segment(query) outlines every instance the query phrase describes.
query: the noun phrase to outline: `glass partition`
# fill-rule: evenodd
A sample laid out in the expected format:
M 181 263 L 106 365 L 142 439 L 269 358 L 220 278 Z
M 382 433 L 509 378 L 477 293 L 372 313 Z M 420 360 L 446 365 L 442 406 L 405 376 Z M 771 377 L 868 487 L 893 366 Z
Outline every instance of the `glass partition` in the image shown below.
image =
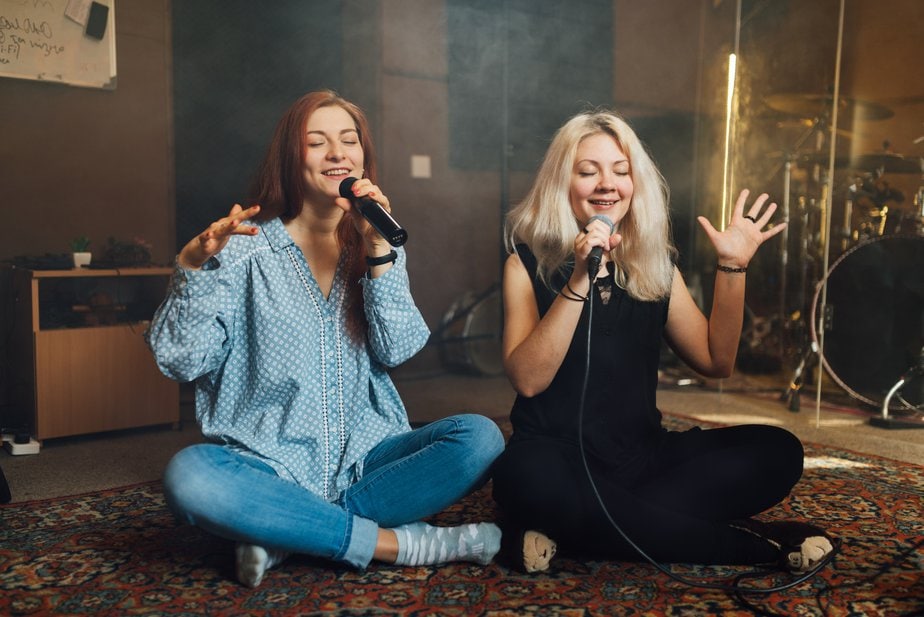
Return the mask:
M 767 191 L 779 205 L 778 220 L 789 222 L 786 230 L 761 248 L 748 273 L 747 316 L 741 360 L 777 366 L 790 382 L 789 408 L 797 410 L 801 385 L 816 382 L 823 393 L 843 394 L 874 408 L 882 405 L 890 389 L 910 370 L 920 366 L 922 352 L 924 277 L 921 197 L 924 82 L 918 78 L 923 54 L 914 34 L 922 22 L 921 4 L 896 0 L 874 7 L 859 1 L 821 0 L 814 2 L 714 2 L 709 17 L 726 36 L 704 46 L 700 138 L 697 145 L 700 160 L 701 204 L 719 204 L 712 220 L 727 221 L 738 190 Z M 889 404 L 896 410 L 922 405 L 922 381 L 913 374 Z M 698 269 L 710 271 L 712 251 L 701 235 L 697 242 Z

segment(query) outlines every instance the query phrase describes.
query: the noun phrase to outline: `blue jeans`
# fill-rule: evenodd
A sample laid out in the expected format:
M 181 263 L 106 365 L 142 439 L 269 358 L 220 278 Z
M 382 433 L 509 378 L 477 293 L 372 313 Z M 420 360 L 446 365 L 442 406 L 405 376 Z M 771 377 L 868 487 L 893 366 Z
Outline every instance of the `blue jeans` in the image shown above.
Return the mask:
M 474 413 L 445 418 L 409 432 L 384 439 L 365 456 L 363 477 L 331 503 L 295 483 L 279 478 L 268 464 L 219 444 L 196 444 L 176 453 L 165 470 L 164 489 L 167 504 L 179 519 L 227 539 L 295 553 L 302 553 L 343 562 L 364 569 L 372 559 L 380 527 L 388 528 L 415 521 L 437 513 L 482 485 L 487 479 L 490 466 L 504 448 L 503 438 L 495 422 Z

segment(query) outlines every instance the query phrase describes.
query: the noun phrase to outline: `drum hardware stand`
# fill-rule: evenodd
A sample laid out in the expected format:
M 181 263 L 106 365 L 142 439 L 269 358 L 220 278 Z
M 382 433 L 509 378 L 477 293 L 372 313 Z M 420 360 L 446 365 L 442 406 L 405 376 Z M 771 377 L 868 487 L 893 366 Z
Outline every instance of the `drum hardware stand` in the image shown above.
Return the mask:
M 797 366 L 794 371 L 793 376 L 787 388 L 782 394 L 780 399 L 786 402 L 788 410 L 792 412 L 799 412 L 801 408 L 801 401 L 800 394 L 804 381 L 803 377 L 806 366 L 813 355 L 817 353 L 817 347 L 813 340 L 809 346 L 809 348 L 802 356 Z
M 792 165 L 797 153 L 817 130 L 825 134 L 828 123 L 825 115 L 815 116 L 807 128 L 793 143 L 791 151 L 786 153 L 783 163 L 783 190 L 781 207 L 782 221 L 788 224 L 781 234 L 780 275 L 780 290 L 779 311 L 781 328 L 785 327 L 785 322 L 801 320 L 804 313 L 798 310 L 799 317 L 795 317 L 796 313 L 788 320 L 789 311 L 787 307 L 790 223 L 792 219 L 791 208 L 791 195 Z M 812 355 L 818 352 L 813 341 L 807 350 L 800 354 L 800 359 L 789 385 L 781 396 L 781 400 L 786 401 L 791 412 L 799 411 L 800 405 L 799 394 L 803 381 L 802 377 L 806 364 Z M 804 196 L 800 198 L 803 234 L 799 244 L 801 294 L 799 300 L 801 311 L 805 309 L 805 287 L 807 275 L 808 247 L 809 242 L 806 232 L 808 225 L 808 211 Z M 781 364 L 786 356 L 785 337 L 781 331 L 779 349 Z
M 781 330 L 779 338 L 779 349 L 781 365 L 785 356 L 785 338 L 782 331 L 783 321 L 787 313 L 787 305 L 786 300 L 787 296 L 788 274 L 787 276 L 789 251 L 788 247 L 789 239 L 791 176 L 792 157 L 788 155 L 784 164 L 784 186 L 782 204 L 782 221 L 786 226 L 781 233 L 780 278 L 780 285 L 779 314 L 781 322 Z
M 848 186 L 844 207 L 844 219 L 842 223 L 841 238 L 841 253 L 847 250 L 853 238 L 852 222 L 853 210 L 853 206 L 856 200 L 858 191 L 857 184 L 858 183 L 854 182 Z
M 874 416 L 869 419 L 870 424 L 877 427 L 891 429 L 916 428 L 924 428 L 924 420 L 919 419 L 915 420 L 903 418 L 899 418 L 889 415 L 889 404 L 891 399 L 905 384 L 912 376 L 920 374 L 924 376 L 924 348 L 922 348 L 921 354 L 917 365 L 907 370 L 889 391 L 886 396 L 882 404 L 880 416 Z
M 461 307 L 456 307 L 456 309 L 449 314 L 445 315 L 443 320 L 439 327 L 432 333 L 431 339 L 440 342 L 456 342 L 470 340 L 474 338 L 489 338 L 489 335 L 468 335 L 453 337 L 444 337 L 443 333 L 456 322 L 468 316 L 475 308 L 478 304 L 500 289 L 500 283 L 495 281 L 485 289 L 472 297 L 469 303 Z
M 799 243 L 799 294 L 798 299 L 800 308 L 791 314 L 789 322 L 794 323 L 799 322 L 804 324 L 807 316 L 811 312 L 806 310 L 808 300 L 805 289 L 808 282 L 810 261 L 814 262 L 814 257 L 810 257 L 809 246 L 818 242 L 819 239 L 808 237 L 809 208 L 814 207 L 814 200 L 808 200 L 800 196 L 799 201 L 803 233 Z M 800 340 L 799 362 L 794 370 L 788 386 L 781 394 L 780 400 L 786 402 L 789 411 L 796 412 L 800 411 L 800 394 L 804 381 L 804 375 L 810 361 L 818 352 L 818 346 L 807 333 L 809 329 L 803 326 L 799 331 Z M 784 351 L 781 356 L 781 362 L 785 356 Z
M 821 117 L 815 117 L 810 125 L 794 142 L 790 151 L 785 152 L 783 159 L 783 185 L 782 202 L 780 206 L 782 221 L 786 226 L 780 234 L 781 251 L 780 256 L 780 288 L 779 315 L 782 322 L 787 314 L 787 296 L 789 253 L 789 241 L 791 213 L 791 191 L 792 165 L 797 153 L 814 133 L 818 130 L 823 130 L 826 125 L 825 119 Z M 780 340 L 780 357 L 781 363 L 785 357 L 784 338 L 781 333 Z M 770 176 L 774 177 L 781 168 L 777 167 Z
M 807 299 L 805 293 L 805 288 L 808 281 L 809 253 L 809 245 L 820 245 L 822 256 L 827 254 L 829 243 L 828 231 L 824 226 L 824 221 L 828 220 L 828 179 L 826 173 L 824 178 L 818 179 L 822 187 L 822 195 L 820 200 L 822 227 L 817 236 L 808 237 L 809 209 L 815 205 L 815 200 L 806 200 L 804 196 L 799 199 L 803 234 L 799 244 L 800 272 L 800 289 L 799 300 L 800 310 L 794 313 L 791 321 L 800 321 L 804 319 Z M 780 400 L 786 402 L 789 410 L 793 412 L 800 412 L 800 394 L 804 381 L 804 374 L 811 359 L 819 354 L 818 344 L 813 339 L 807 343 L 803 342 L 798 362 L 788 386 L 780 396 Z M 793 158 L 791 154 L 786 157 L 783 169 L 784 192 L 782 205 L 783 217 L 787 223 L 791 220 L 790 203 L 792 164 Z M 787 269 L 789 261 L 788 248 L 788 225 L 781 254 L 781 287 L 780 300 L 781 319 L 787 314 L 786 303 Z M 798 151 L 802 146 L 817 130 L 827 137 L 827 130 L 830 125 L 826 113 L 814 118 L 812 123 L 794 144 L 794 151 Z M 781 337 L 781 362 L 785 356 L 784 344 Z M 824 273 L 816 283 L 816 286 L 825 283 Z M 804 342 L 804 328 L 802 334 Z
M 436 343 L 440 349 L 441 359 L 446 362 L 443 352 L 447 344 L 463 344 L 480 341 L 499 341 L 502 330 L 502 314 L 498 314 L 498 322 L 492 331 L 479 334 L 474 334 L 467 332 L 468 320 L 472 318 L 483 303 L 500 292 L 501 286 L 500 281 L 495 281 L 484 290 L 470 297 L 463 297 L 467 302 L 462 305 L 453 305 L 444 316 L 440 326 L 431 334 L 428 344 Z M 481 375 L 492 376 L 502 374 L 502 369 L 491 367 L 479 366 L 475 359 L 469 358 L 467 364 L 469 370 Z M 458 336 L 447 335 L 448 331 L 464 319 L 465 321 L 462 334 Z
M 794 371 L 793 376 L 787 388 L 780 396 L 780 400 L 786 402 L 788 410 L 792 412 L 799 412 L 801 408 L 801 400 L 800 396 L 801 390 L 804 384 L 804 376 L 807 368 L 811 366 L 810 362 L 813 358 L 817 358 L 819 347 L 815 341 L 811 340 L 806 351 L 802 355 L 798 364 Z M 832 310 L 832 306 L 825 306 L 824 313 L 820 327 L 827 328 L 831 322 Z M 811 363 L 816 365 L 820 371 L 822 367 L 816 362 Z M 819 285 L 823 284 L 824 279 L 817 284 Z

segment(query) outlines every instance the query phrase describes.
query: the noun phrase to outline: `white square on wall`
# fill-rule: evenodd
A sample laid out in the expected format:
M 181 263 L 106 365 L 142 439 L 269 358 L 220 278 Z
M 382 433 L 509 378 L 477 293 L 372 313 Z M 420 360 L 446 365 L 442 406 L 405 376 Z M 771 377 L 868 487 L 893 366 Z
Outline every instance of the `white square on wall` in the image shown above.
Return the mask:
M 431 178 L 431 158 L 427 155 L 412 155 L 410 163 L 411 169 L 411 178 Z

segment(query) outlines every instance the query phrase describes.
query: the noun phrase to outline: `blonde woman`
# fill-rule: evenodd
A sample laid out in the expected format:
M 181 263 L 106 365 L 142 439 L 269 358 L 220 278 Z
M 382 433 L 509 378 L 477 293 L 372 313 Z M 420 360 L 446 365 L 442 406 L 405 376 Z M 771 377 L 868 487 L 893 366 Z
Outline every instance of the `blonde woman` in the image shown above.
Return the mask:
M 742 325 L 747 266 L 761 244 L 784 229 L 783 223 L 767 227 L 776 207 L 764 193 L 748 204 L 748 191 L 741 191 L 726 229 L 718 231 L 705 217 L 698 219 L 718 255 L 712 312 L 707 319 L 694 302 L 675 263 L 669 223 L 668 191 L 663 178 L 631 127 L 613 112 L 597 111 L 573 116 L 555 135 L 530 193 L 508 216 L 507 239 L 511 253 L 505 265 L 503 288 L 505 322 L 503 348 L 505 370 L 518 395 L 512 410 L 513 435 L 494 468 L 494 496 L 504 511 L 506 541 L 514 540 L 516 558 L 527 571 L 545 570 L 558 549 L 619 559 L 639 559 L 639 554 L 616 530 L 607 515 L 647 554 L 658 561 L 715 564 L 775 564 L 797 573 L 812 568 L 833 549 L 827 535 L 815 526 L 794 522 L 764 523 L 751 518 L 784 499 L 802 475 L 803 445 L 791 433 L 773 426 L 745 426 L 676 432 L 663 429 L 655 398 L 662 336 L 681 359 L 703 376 L 727 377 L 733 370 Z M 596 247 L 601 265 L 589 266 Z M 592 327 L 588 337 L 588 313 L 592 311 Z

